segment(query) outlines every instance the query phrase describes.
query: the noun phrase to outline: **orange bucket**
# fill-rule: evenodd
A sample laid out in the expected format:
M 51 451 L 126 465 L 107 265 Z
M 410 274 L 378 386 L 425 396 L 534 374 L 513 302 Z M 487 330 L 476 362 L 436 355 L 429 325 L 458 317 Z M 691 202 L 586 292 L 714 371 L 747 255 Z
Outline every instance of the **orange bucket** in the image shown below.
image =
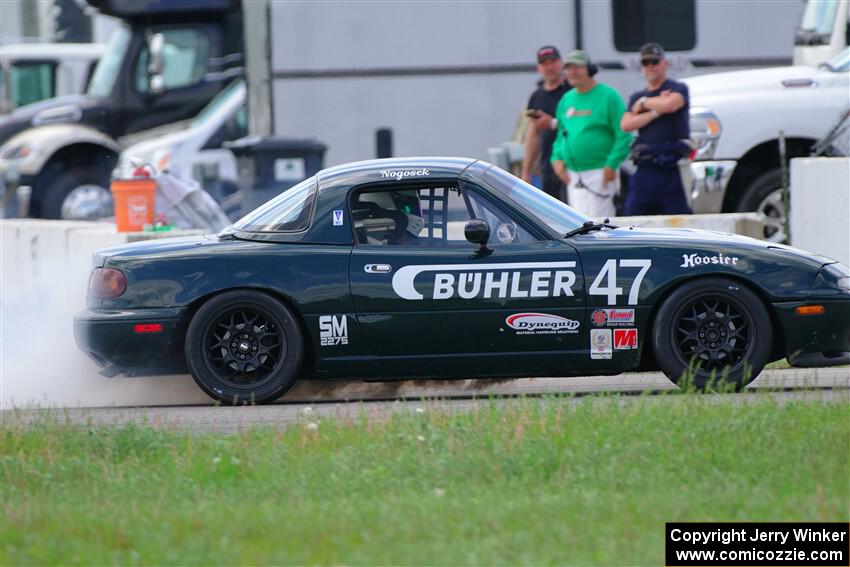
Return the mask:
M 153 224 L 155 212 L 155 200 L 156 184 L 155 180 L 148 178 L 138 178 L 134 179 L 112 179 L 111 188 L 114 200 L 116 224 L 118 232 L 133 232 L 142 231 L 145 224 Z

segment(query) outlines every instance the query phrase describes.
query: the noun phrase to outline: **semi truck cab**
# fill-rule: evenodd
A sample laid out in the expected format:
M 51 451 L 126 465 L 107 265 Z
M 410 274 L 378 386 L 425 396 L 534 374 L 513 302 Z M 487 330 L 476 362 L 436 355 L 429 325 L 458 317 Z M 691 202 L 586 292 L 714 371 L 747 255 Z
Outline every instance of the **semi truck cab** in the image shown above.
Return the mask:
M 95 70 L 85 94 L 52 99 L 24 106 L 6 116 L 0 126 L 0 183 L 5 200 L 20 187 L 30 187 L 28 215 L 42 218 L 91 219 L 110 215 L 109 179 L 126 136 L 192 118 L 231 80 L 242 73 L 242 20 L 240 0 L 152 0 L 145 2 L 128 2 L 120 0 L 88 0 L 101 13 L 122 19 L 122 25 L 117 28 Z

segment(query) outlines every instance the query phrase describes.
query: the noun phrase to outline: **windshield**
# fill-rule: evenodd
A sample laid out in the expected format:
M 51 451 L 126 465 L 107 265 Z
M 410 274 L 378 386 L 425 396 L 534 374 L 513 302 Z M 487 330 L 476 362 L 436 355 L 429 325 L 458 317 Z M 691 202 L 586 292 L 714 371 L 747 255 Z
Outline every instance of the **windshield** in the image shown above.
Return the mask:
M 828 62 L 830 69 L 835 72 L 848 72 L 850 69 L 850 48 L 846 48 L 841 52 L 839 53 Z
M 831 34 L 839 2 L 835 0 L 809 0 L 804 13 L 800 29 L 814 32 L 820 34 Z
M 233 225 L 236 230 L 252 232 L 287 232 L 304 230 L 308 226 L 316 191 L 317 181 L 315 175 L 291 188 L 285 190 L 276 197 L 248 214 Z
M 484 179 L 495 189 L 514 203 L 561 235 L 579 227 L 585 222 L 591 219 L 560 201 L 516 177 L 495 166 L 491 166 L 484 174 Z
M 122 26 L 114 31 L 110 39 L 104 54 L 100 59 L 95 69 L 88 88 L 88 94 L 99 97 L 106 97 L 110 95 L 120 69 L 131 38 L 130 30 Z
M 204 107 L 192 122 L 191 127 L 203 126 L 206 122 L 210 120 L 224 107 L 229 105 L 229 102 L 234 95 L 244 99 L 245 83 L 240 79 L 233 82 L 229 85 L 213 98 L 211 102 L 205 107 Z

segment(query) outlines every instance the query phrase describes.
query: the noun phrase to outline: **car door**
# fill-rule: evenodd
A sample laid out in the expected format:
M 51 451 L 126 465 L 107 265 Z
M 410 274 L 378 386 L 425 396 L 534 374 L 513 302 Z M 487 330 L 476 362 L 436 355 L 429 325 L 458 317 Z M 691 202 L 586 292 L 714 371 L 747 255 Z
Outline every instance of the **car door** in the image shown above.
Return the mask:
M 359 190 L 350 201 L 355 240 L 350 267 L 351 290 L 358 321 L 373 354 L 383 357 L 428 359 L 434 363 L 475 357 L 475 367 L 481 371 L 508 370 L 500 360 L 517 360 L 516 355 L 530 354 L 538 367 L 563 365 L 564 358 L 539 356 L 543 354 L 577 355 L 582 346 L 580 326 L 584 316 L 584 286 L 579 258 L 573 247 L 562 241 L 544 240 L 473 187 L 446 183 L 438 185 Z M 463 229 L 471 218 L 485 219 L 492 230 L 485 249 L 468 242 Z

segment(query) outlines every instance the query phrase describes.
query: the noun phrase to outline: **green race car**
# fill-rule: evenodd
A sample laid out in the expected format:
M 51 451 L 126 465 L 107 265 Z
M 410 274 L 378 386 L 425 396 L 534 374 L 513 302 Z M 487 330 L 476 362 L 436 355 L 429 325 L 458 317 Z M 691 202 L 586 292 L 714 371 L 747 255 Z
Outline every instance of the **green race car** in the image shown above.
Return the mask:
M 489 163 L 464 158 L 414 158 L 366 161 L 326 169 L 281 194 L 217 235 L 129 244 L 96 252 L 86 311 L 74 318 L 77 344 L 110 374 L 143 375 L 189 371 L 207 395 L 227 403 L 264 403 L 281 396 L 297 379 L 391 379 L 595 375 L 660 368 L 674 382 L 688 375 L 699 388 L 724 381 L 739 389 L 757 376 L 767 362 L 786 357 L 795 365 L 826 366 L 850 361 L 850 271 L 838 262 L 792 248 L 734 235 L 695 230 L 618 228 L 594 221 Z

